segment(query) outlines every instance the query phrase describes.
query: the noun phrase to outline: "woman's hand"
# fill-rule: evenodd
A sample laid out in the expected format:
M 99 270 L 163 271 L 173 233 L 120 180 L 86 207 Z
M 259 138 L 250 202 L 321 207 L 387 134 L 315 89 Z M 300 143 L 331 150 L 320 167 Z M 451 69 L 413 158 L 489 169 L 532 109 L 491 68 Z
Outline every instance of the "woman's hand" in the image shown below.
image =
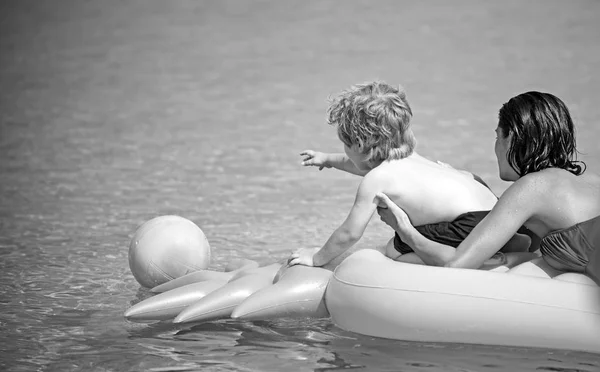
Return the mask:
M 331 168 L 331 165 L 328 164 L 328 157 L 326 153 L 319 152 L 311 150 L 305 150 L 300 153 L 300 155 L 305 157 L 301 163 L 301 165 L 306 166 L 318 166 L 321 171 L 324 167 Z
M 313 260 L 313 256 L 320 250 L 320 246 L 316 248 L 303 248 L 298 250 L 292 254 L 288 260 L 288 266 L 300 265 L 309 266 L 314 266 Z
M 381 220 L 395 230 L 403 241 L 408 241 L 409 234 L 414 230 L 414 228 L 407 214 L 394 202 L 390 200 L 388 196 L 382 193 L 377 193 L 376 197 L 377 197 L 379 201 L 377 211 Z

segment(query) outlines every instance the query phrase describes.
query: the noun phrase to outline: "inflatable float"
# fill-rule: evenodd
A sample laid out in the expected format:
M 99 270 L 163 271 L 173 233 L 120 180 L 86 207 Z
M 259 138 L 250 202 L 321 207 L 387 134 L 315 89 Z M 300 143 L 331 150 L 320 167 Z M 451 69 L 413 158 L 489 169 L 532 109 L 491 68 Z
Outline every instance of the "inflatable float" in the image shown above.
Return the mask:
M 210 293 L 224 286 L 229 281 L 220 279 L 214 279 L 180 286 L 165 292 L 157 294 L 134 305 L 127 310 L 124 315 L 128 320 L 135 321 L 143 321 L 168 320 L 172 319 L 189 306 L 200 300 Z
M 489 260 L 481 270 L 452 269 L 395 262 L 375 250 L 361 250 L 346 258 L 333 272 L 320 268 L 275 263 L 261 267 L 254 260 L 236 260 L 222 271 L 208 270 L 206 260 L 210 255 L 210 248 L 188 220 L 166 216 L 159 225 L 155 219 L 139 228 L 130 245 L 130 266 L 135 277 L 142 286 L 156 285 L 150 290 L 157 294 L 138 303 L 126 310 L 125 317 L 133 321 L 171 321 L 175 323 L 205 322 L 226 318 L 246 320 L 263 320 L 285 317 L 330 317 L 334 324 L 346 330 L 371 336 L 409 341 L 442 342 L 549 348 L 600 353 L 600 287 L 585 275 L 573 273 L 563 274 L 551 279 L 518 274 L 519 268 L 506 273 L 511 268 L 532 258 L 528 253 L 507 254 L 504 261 Z M 177 248 L 190 257 L 201 257 L 201 262 L 193 272 L 185 260 L 176 258 L 173 262 L 184 263 L 174 268 L 169 259 L 173 246 L 168 237 L 161 236 L 161 226 L 164 234 L 181 231 L 194 236 L 191 245 L 177 243 Z M 157 239 L 148 239 L 149 227 Z M 173 277 L 164 283 L 165 277 Z
M 272 264 L 267 266 L 254 269 L 242 272 L 230 279 L 230 281 L 221 287 L 213 291 L 184 309 L 173 319 L 173 323 L 205 322 L 231 316 L 233 309 L 255 292 L 272 284 L 274 278 L 282 264 Z
M 172 320 L 177 323 L 204 322 L 228 317 L 244 320 L 263 320 L 286 317 L 306 317 L 315 318 L 330 317 L 325 303 L 324 296 L 332 272 L 321 268 L 298 266 L 289 267 L 281 263 L 261 267 L 254 261 L 243 259 L 227 266 L 225 272 L 204 269 L 181 276 L 151 289 L 156 295 L 134 305 L 125 312 L 125 317 L 132 321 Z M 494 271 L 508 271 L 508 266 L 495 264 Z M 522 261 L 512 259 L 510 264 L 514 265 Z
M 162 293 L 185 285 L 212 280 L 229 281 L 236 275 L 247 270 L 258 268 L 259 264 L 255 261 L 245 259 L 241 259 L 227 265 L 224 272 L 206 269 L 197 270 L 173 279 L 150 289 L 151 292 L 156 293 Z
M 367 335 L 400 340 L 481 344 L 564 349 L 600 353 L 600 287 L 581 274 L 564 274 L 552 279 L 480 270 L 454 269 L 409 264 L 393 261 L 374 250 L 361 250 L 350 256 L 336 268 L 327 286 L 325 301 L 334 324 L 346 330 Z
M 324 294 L 332 272 L 323 268 L 300 266 L 294 266 L 285 269 L 274 284 L 252 294 L 238 305 L 231 314 L 231 318 L 245 320 L 261 320 L 288 317 L 300 317 L 321 318 L 330 317 L 324 299 Z

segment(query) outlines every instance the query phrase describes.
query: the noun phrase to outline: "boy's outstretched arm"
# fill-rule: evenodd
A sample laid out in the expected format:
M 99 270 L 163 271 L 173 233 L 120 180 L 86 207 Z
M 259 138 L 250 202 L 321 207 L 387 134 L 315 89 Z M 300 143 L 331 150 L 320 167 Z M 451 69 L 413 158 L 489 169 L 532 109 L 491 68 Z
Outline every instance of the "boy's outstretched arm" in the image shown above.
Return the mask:
M 369 222 L 377 207 L 376 193 L 380 190 L 378 185 L 373 179 L 365 178 L 358 189 L 354 204 L 349 214 L 346 219 L 333 233 L 324 245 L 318 251 L 315 249 L 302 249 L 293 254 L 289 261 L 289 265 L 323 266 L 347 250 L 360 240 Z
M 326 153 L 310 150 L 305 150 L 300 153 L 304 158 L 300 165 L 307 166 L 318 166 L 320 171 L 324 168 L 331 168 L 331 167 L 353 174 L 361 176 L 367 175 L 368 171 L 358 169 L 350 159 L 343 153 Z

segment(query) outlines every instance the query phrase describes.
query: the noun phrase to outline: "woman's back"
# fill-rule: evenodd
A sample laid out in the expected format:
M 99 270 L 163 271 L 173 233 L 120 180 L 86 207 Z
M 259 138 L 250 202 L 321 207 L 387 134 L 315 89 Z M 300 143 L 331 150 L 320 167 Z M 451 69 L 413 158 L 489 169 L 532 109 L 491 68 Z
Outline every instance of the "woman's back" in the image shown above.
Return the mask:
M 545 261 L 553 268 L 561 271 L 585 273 L 600 284 L 600 257 L 598 253 L 600 246 L 600 177 L 594 174 L 587 173 L 577 176 L 563 170 L 550 168 L 524 177 L 525 184 L 532 188 L 527 193 L 537 193 L 537 197 L 533 204 L 533 217 L 525 224 L 542 238 L 540 245 L 540 250 Z
M 549 168 L 524 176 L 519 182 L 525 188 L 530 200 L 524 200 L 524 206 L 531 202 L 532 216 L 525 225 L 539 236 L 543 237 L 554 231 L 565 229 L 600 215 L 600 176 L 587 172 L 577 176 L 565 170 L 554 168 Z

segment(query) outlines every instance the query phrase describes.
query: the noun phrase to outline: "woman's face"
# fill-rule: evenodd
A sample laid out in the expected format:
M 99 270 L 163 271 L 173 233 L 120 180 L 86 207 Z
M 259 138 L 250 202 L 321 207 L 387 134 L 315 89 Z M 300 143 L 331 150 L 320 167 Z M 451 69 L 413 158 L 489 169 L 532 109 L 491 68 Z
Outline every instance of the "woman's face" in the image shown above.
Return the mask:
M 344 144 L 344 150 L 347 156 L 358 169 L 364 171 L 372 170 L 371 169 L 365 155 L 361 153 L 357 150 L 356 146 L 350 147 Z
M 512 138 L 512 132 L 506 137 L 503 131 L 500 127 L 497 127 L 495 131 L 496 133 L 495 152 L 497 159 L 499 171 L 499 176 L 502 180 L 507 181 L 515 181 L 521 177 L 517 173 L 508 162 L 508 152 Z

